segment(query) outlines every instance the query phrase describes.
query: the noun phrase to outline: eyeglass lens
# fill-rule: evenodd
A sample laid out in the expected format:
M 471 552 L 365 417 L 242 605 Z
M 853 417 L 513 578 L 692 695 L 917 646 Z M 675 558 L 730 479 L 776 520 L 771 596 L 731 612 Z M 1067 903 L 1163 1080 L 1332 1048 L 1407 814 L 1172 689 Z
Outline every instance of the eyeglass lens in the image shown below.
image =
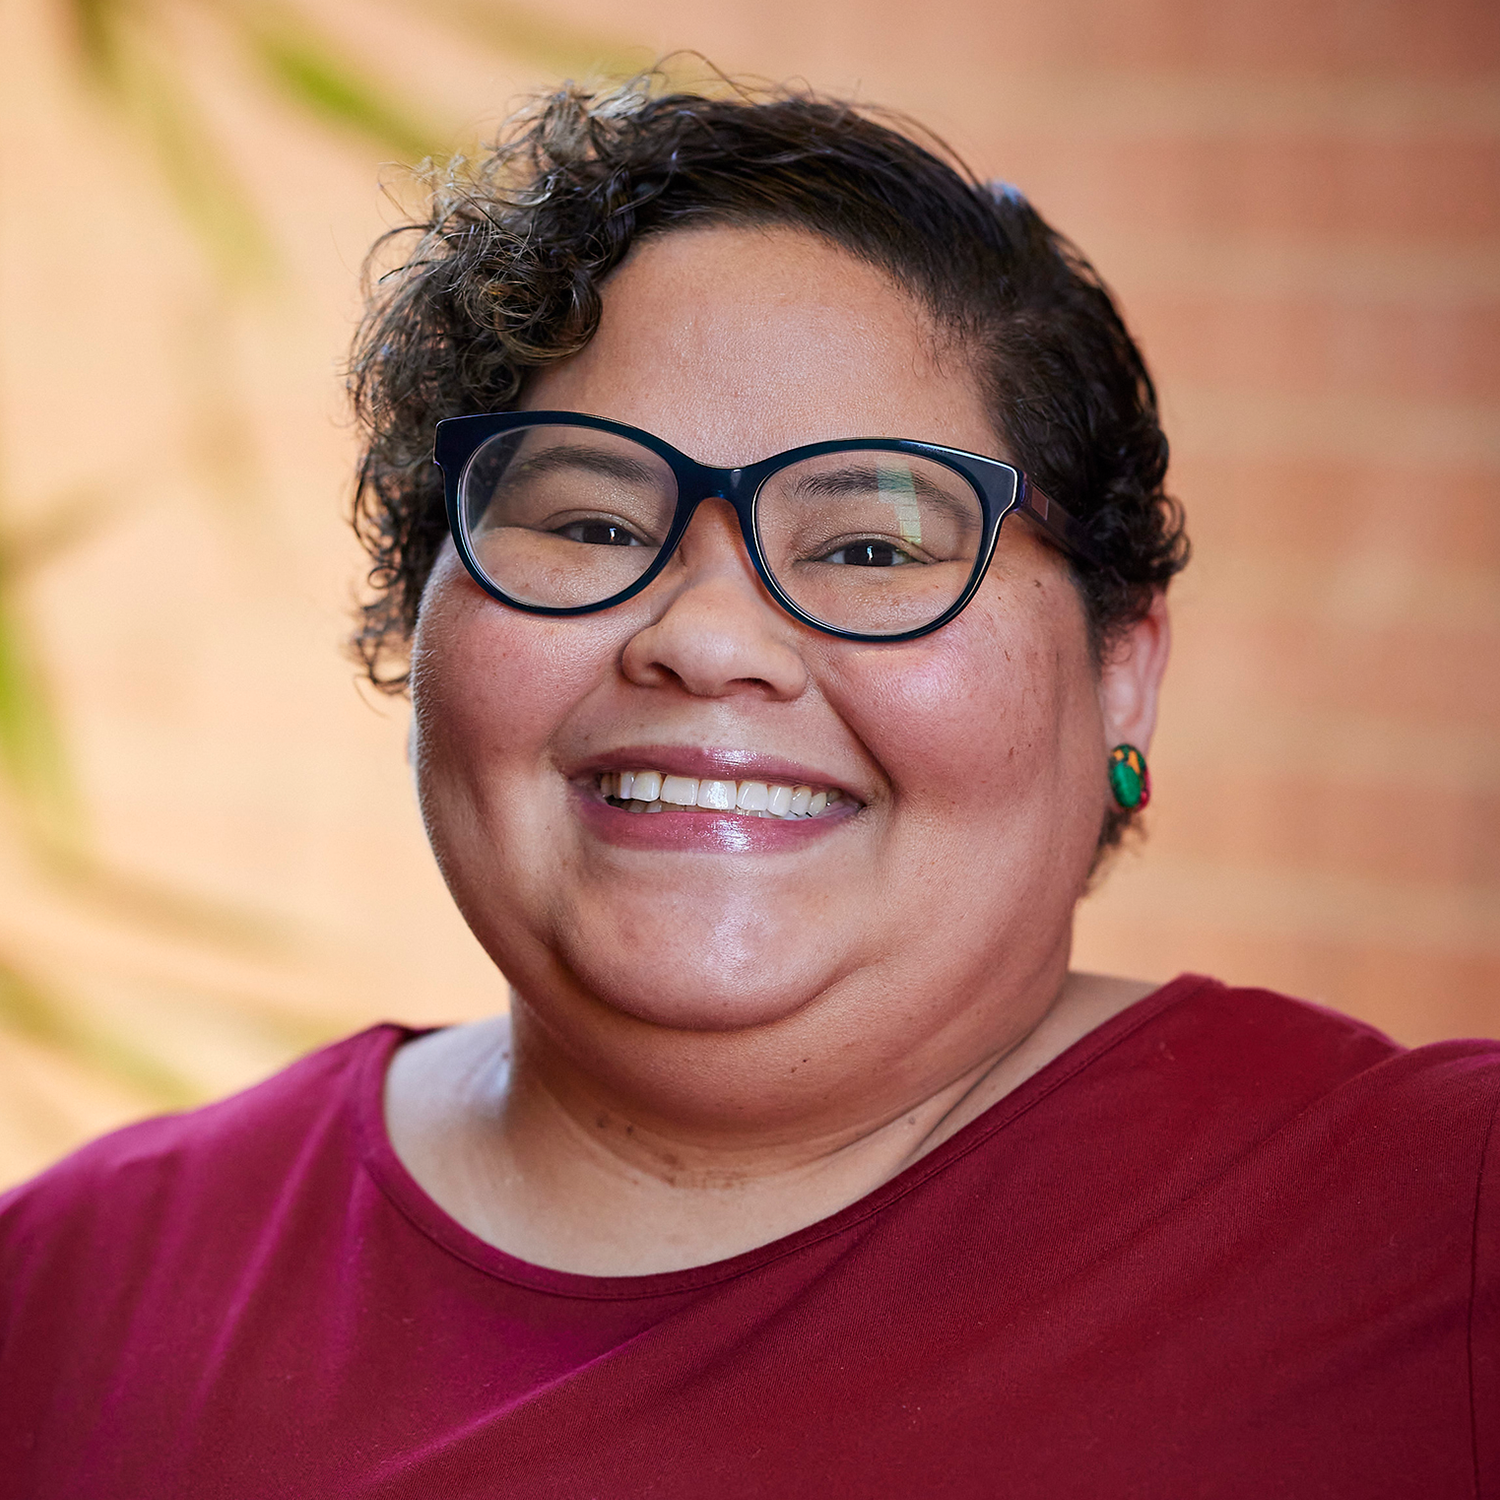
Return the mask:
M 760 487 L 754 510 L 758 543 L 768 572 L 796 606 L 819 623 L 861 634 L 896 635 L 933 623 L 960 598 L 973 573 L 984 533 L 983 507 L 968 479 L 940 462 L 914 455 L 855 449 L 802 459 L 774 472 Z M 498 433 L 481 446 L 465 469 L 460 504 L 473 554 L 490 581 L 516 604 L 572 609 L 602 603 L 630 588 L 655 562 L 673 521 L 678 498 L 675 474 L 660 455 L 626 437 L 590 428 L 548 425 Z

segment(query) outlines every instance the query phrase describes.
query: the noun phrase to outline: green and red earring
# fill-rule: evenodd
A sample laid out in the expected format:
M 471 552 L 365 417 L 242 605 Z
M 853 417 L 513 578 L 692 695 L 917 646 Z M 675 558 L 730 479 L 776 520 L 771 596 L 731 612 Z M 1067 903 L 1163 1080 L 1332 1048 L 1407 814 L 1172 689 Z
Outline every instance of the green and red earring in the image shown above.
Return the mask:
M 1151 793 L 1151 781 L 1145 758 L 1139 749 L 1129 743 L 1123 743 L 1111 749 L 1109 761 L 1109 780 L 1112 793 L 1120 809 L 1129 812 L 1139 811 L 1148 805 Z

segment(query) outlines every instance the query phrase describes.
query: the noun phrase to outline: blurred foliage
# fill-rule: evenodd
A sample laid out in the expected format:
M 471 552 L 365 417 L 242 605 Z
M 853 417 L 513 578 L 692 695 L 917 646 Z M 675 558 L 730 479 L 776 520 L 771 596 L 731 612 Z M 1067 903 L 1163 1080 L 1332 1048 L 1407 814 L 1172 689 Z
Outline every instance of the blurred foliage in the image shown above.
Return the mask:
M 73 799 L 59 722 L 23 608 L 23 597 L 17 583 L 23 567 L 10 549 L 0 543 L 0 770 L 23 814 L 51 823 L 71 810 Z
M 163 0 L 61 0 L 68 10 L 78 71 L 147 147 L 183 214 L 219 260 L 221 270 L 233 277 L 268 269 L 273 259 L 267 232 L 201 106 L 183 38 L 183 15 Z M 244 4 L 229 0 L 199 0 L 194 19 L 210 21 L 228 40 L 234 52 L 312 121 L 348 129 L 380 148 L 416 160 L 438 151 L 441 133 L 411 110 L 392 86 L 368 76 L 338 44 L 296 11 L 270 4 Z
M 407 0 L 410 9 L 421 15 L 442 21 L 459 33 L 505 55 L 523 59 L 547 73 L 571 77 L 628 77 L 653 63 L 645 48 L 624 46 L 544 16 L 525 7 L 494 0 Z
M 203 58 L 217 58 L 267 86 L 266 93 L 308 131 L 336 133 L 410 165 L 444 153 L 452 126 L 413 104 L 399 81 L 373 70 L 352 46 L 300 8 L 273 0 L 53 0 L 64 23 L 68 64 L 85 94 L 104 106 L 105 128 L 117 131 L 152 163 L 166 190 L 162 206 L 191 230 L 213 268 L 222 293 L 210 320 L 250 288 L 272 285 L 285 276 L 267 221 L 240 175 L 203 99 L 224 80 L 204 75 Z M 44 647 L 27 609 L 27 579 L 112 516 L 94 493 L 57 496 L 27 531 L 5 529 L 11 513 L 0 461 L 0 800 L 11 814 L 4 829 L 35 868 L 66 894 L 121 919 L 232 948 L 266 941 L 255 920 L 109 868 L 92 853 L 70 764 L 66 728 L 49 686 Z M 142 1047 L 90 1021 L 87 1007 L 45 980 L 23 954 L 0 952 L 0 1031 L 48 1047 L 130 1089 L 150 1108 L 191 1103 L 193 1086 Z M 647 63 L 645 53 L 612 44 L 502 0 L 389 0 L 420 20 L 544 74 L 580 77 L 629 73 Z M 205 486 L 244 495 L 250 488 L 222 470 L 251 461 L 231 377 L 217 369 L 208 380 L 189 352 L 183 385 L 191 399 L 217 407 L 199 415 L 213 431 L 213 462 L 203 464 Z M 224 343 L 199 329 L 198 344 L 221 351 Z M 188 317 L 202 323 L 201 304 Z

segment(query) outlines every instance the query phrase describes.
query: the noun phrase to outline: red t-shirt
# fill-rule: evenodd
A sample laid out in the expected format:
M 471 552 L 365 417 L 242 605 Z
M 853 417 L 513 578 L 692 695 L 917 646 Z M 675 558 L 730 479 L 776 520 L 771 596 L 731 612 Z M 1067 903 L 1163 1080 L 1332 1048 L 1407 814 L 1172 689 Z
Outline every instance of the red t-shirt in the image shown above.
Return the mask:
M 1492 1125 L 1500 1096 L 1500 1044 L 1456 1041 L 1408 1052 L 1360 1023 L 1271 994 L 1184 976 L 1102 1026 L 929 1155 L 860 1201 L 804 1230 L 719 1264 L 645 1277 L 599 1278 L 540 1269 L 489 1247 L 444 1214 L 399 1165 L 383 1129 L 381 1079 L 404 1030 L 382 1026 L 317 1053 L 247 1093 L 195 1112 L 136 1125 L 95 1143 L 0 1201 L 0 1487 L 4 1497 L 422 1497 L 557 1497 L 561 1500 L 1006 1496 L 1016 1500 L 1210 1497 L 1500 1497 L 1500 1197 Z

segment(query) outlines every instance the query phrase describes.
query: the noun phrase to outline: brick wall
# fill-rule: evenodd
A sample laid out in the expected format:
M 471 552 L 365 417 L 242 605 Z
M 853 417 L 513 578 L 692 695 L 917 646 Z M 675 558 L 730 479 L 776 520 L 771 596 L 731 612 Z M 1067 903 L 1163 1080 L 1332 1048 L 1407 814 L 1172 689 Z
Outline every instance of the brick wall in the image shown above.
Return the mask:
M 1174 457 L 1170 486 L 1186 505 L 1197 558 L 1175 592 L 1178 643 L 1154 762 L 1157 796 L 1144 845 L 1123 857 L 1081 918 L 1081 961 L 1161 977 L 1186 966 L 1286 988 L 1361 1014 L 1409 1041 L 1500 1030 L 1500 141 L 1500 9 L 1486 4 L 939 3 L 921 7 L 875 4 L 651 5 L 657 45 L 688 36 L 724 67 L 807 79 L 909 110 L 956 144 L 981 172 L 1013 182 L 1087 251 L 1116 290 L 1157 374 Z
M 653 52 L 695 46 L 731 72 L 793 77 L 911 111 L 988 173 L 1014 183 L 1085 248 L 1117 291 L 1156 371 L 1198 557 L 1175 591 L 1177 649 L 1153 762 L 1157 791 L 1145 843 L 1123 855 L 1080 919 L 1081 961 L 1154 978 L 1191 967 L 1327 1000 L 1413 1041 L 1500 1029 L 1500 7 L 1485 3 L 1080 3 L 949 0 L 552 0 L 542 30 L 576 50 L 602 38 Z M 375 194 L 379 152 L 295 122 L 205 35 L 186 35 L 205 106 L 267 222 L 290 274 L 277 290 L 235 302 L 219 290 L 139 157 L 69 80 L 57 9 L 12 6 L 0 16 L 0 155 L 9 210 L 0 217 L 4 526 L 27 526 L 71 494 L 97 496 L 99 521 L 37 574 L 26 603 L 66 729 L 92 865 L 40 866 L 7 828 L 0 845 L 0 959 L 32 988 L 0 988 L 0 1179 L 14 1178 L 122 1118 L 241 1085 L 318 1040 L 388 1014 L 437 1021 L 503 1004 L 501 985 L 454 915 L 423 848 L 402 759 L 403 713 L 359 699 L 337 647 L 359 562 L 339 519 L 353 452 L 334 373 L 355 311 L 354 267 L 391 212 Z M 316 0 L 319 21 L 461 136 L 541 75 L 534 57 L 495 55 L 446 28 L 447 0 L 407 11 L 357 0 Z

